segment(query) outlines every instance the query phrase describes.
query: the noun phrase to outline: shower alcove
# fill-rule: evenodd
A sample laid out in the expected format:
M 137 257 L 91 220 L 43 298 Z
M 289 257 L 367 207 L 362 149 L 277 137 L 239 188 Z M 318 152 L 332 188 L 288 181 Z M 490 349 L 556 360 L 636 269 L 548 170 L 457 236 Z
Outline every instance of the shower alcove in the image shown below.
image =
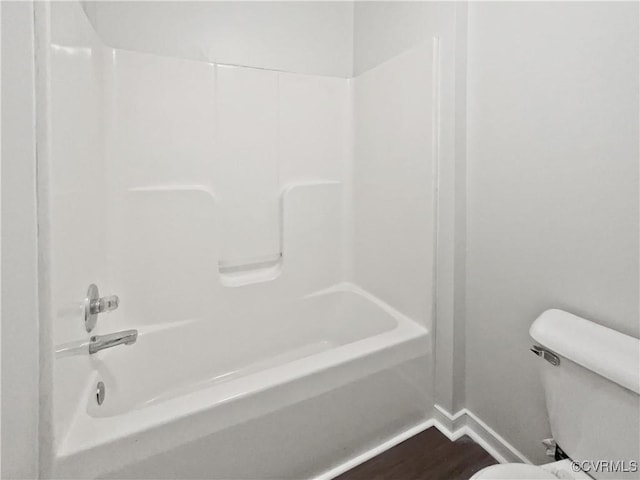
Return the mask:
M 438 107 L 438 43 L 430 39 L 410 45 L 378 64 L 355 72 L 352 55 L 332 66 L 326 60 L 341 55 L 339 47 L 353 44 L 354 4 L 346 2 L 183 2 L 55 2 L 37 12 L 47 26 L 47 50 L 39 54 L 49 82 L 41 101 L 48 105 L 50 131 L 47 197 L 50 214 L 49 276 L 54 353 L 51 476 L 63 478 L 329 478 L 353 458 L 430 419 L 432 411 L 432 337 L 435 201 Z M 89 355 L 82 306 L 88 284 L 121 298 L 118 310 L 100 317 L 92 336 L 137 328 L 138 342 Z M 98 406 L 94 393 L 98 382 L 105 384 L 105 401 Z M 330 26 L 325 45 L 321 48 L 312 40 Z

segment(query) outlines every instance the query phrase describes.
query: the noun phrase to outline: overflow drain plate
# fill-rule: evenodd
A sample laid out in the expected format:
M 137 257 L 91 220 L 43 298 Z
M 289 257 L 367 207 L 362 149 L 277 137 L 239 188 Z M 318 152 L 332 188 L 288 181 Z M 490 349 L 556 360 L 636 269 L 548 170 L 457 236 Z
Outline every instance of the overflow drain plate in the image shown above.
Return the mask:
M 97 383 L 96 390 L 96 400 L 99 406 L 103 404 L 106 392 L 105 386 L 103 382 L 101 381 Z

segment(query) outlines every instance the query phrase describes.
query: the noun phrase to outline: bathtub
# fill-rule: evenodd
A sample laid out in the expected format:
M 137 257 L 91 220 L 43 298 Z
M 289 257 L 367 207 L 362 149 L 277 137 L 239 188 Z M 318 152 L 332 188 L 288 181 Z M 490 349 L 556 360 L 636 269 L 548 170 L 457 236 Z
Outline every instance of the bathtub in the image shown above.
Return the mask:
M 137 344 L 103 351 L 91 357 L 94 372 L 85 390 L 87 402 L 77 412 L 58 452 L 53 476 L 63 478 L 311 478 L 428 418 L 429 393 L 428 362 L 431 344 L 428 329 L 406 317 L 372 295 L 347 282 L 291 301 L 260 307 L 250 305 L 221 322 L 213 318 L 190 319 L 174 324 L 140 326 Z M 102 406 L 96 402 L 95 389 L 98 381 L 105 383 L 106 393 Z

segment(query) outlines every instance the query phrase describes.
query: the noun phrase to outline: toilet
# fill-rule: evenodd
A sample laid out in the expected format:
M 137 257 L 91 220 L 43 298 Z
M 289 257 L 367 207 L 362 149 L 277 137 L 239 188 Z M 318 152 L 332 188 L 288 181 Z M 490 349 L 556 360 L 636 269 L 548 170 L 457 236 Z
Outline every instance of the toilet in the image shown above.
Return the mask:
M 556 447 L 549 452 L 556 461 L 539 466 L 517 463 L 493 465 L 477 472 L 471 479 L 493 480 L 504 479 L 514 480 L 525 479 L 640 479 L 640 340 L 563 311 L 554 309 L 546 311 L 533 322 L 529 333 L 536 343 L 530 350 L 539 357 L 542 381 L 553 439 L 548 442 Z
M 537 480 L 554 480 L 563 479 L 574 480 L 581 479 L 594 480 L 582 470 L 575 471 L 575 466 L 573 469 L 571 460 L 566 459 L 539 466 L 518 463 L 502 464 L 490 466 L 476 473 L 471 479 L 512 480 L 522 479 Z

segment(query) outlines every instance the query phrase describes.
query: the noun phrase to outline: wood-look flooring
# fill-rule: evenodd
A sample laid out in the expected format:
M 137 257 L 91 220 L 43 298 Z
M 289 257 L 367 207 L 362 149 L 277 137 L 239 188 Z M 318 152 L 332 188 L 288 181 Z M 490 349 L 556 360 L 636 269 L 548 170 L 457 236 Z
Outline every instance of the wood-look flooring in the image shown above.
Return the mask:
M 432 427 L 422 432 L 339 476 L 334 480 L 467 480 L 477 471 L 487 466 L 497 463 L 486 451 L 467 436 L 453 442 L 436 429 Z

